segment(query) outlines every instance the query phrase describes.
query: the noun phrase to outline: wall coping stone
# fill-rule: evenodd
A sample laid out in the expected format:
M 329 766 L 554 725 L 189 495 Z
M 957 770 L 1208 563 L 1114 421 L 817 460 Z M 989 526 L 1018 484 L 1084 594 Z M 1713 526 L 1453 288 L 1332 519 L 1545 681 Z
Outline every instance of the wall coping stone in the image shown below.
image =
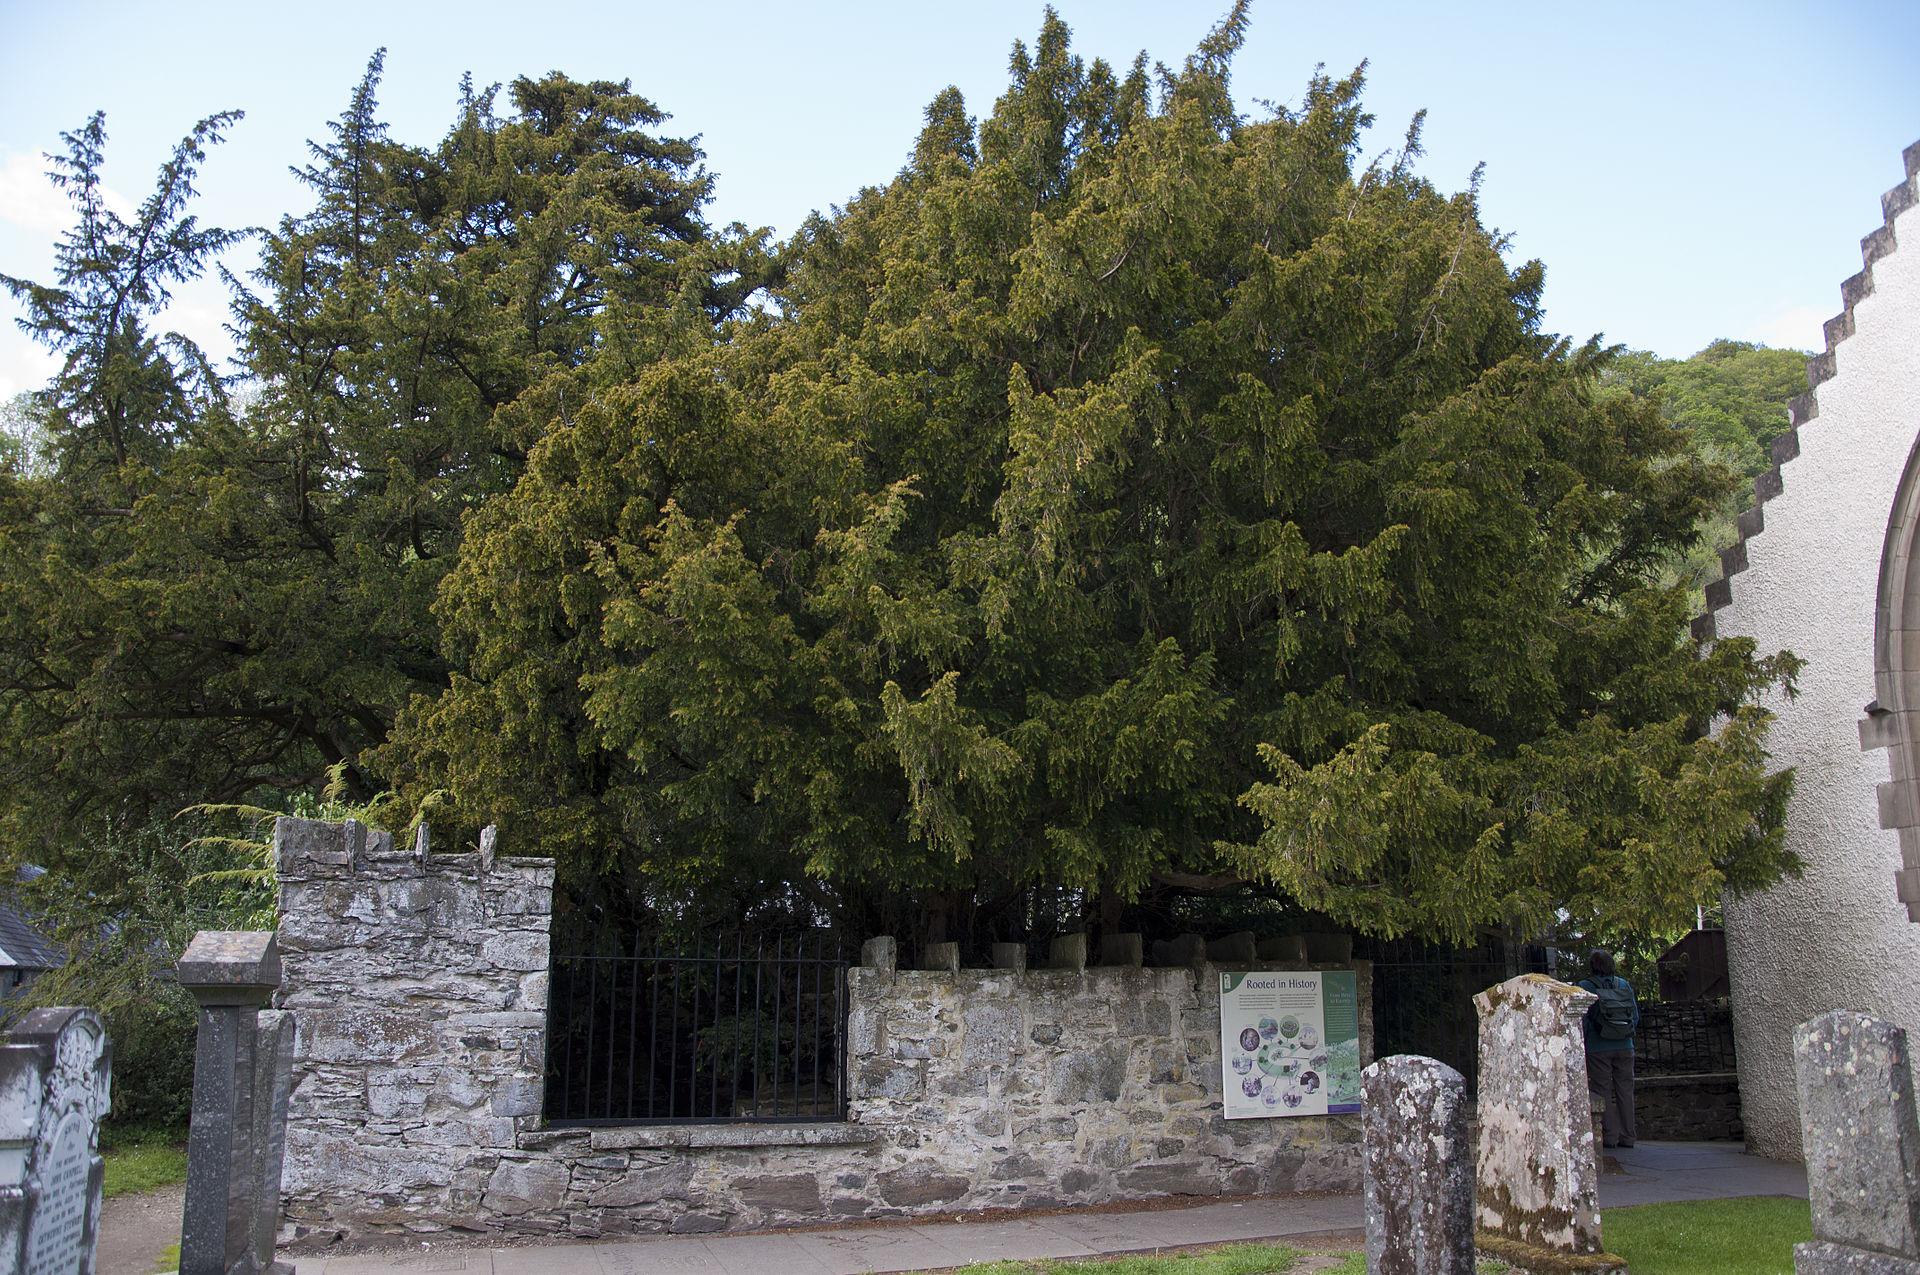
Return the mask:
M 651 1148 L 715 1148 L 866 1145 L 882 1141 L 886 1132 L 879 1128 L 839 1122 L 794 1122 L 790 1123 L 639 1126 L 595 1128 L 590 1131 L 590 1145 L 594 1151 Z

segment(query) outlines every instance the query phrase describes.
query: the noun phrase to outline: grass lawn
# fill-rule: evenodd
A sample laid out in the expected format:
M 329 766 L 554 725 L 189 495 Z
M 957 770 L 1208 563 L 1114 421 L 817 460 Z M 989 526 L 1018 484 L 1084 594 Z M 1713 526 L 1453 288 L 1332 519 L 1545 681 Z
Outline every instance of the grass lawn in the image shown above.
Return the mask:
M 104 1173 L 104 1195 L 108 1198 L 146 1191 L 185 1180 L 187 1173 L 187 1156 L 184 1144 L 155 1139 L 151 1141 L 122 1143 L 103 1149 Z
M 1809 1204 L 1805 1200 L 1769 1197 L 1666 1203 L 1605 1211 L 1601 1232 L 1606 1248 L 1626 1260 L 1634 1275 L 1793 1275 L 1792 1245 L 1812 1239 Z

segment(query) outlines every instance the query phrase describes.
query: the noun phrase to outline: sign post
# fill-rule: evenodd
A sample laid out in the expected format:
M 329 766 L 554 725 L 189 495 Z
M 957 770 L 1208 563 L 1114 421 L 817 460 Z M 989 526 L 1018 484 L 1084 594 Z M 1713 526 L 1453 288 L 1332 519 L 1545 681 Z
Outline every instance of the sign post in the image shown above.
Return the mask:
M 1224 1115 L 1230 1119 L 1358 1113 L 1360 1109 L 1360 1060 L 1356 978 L 1351 970 L 1220 972 Z

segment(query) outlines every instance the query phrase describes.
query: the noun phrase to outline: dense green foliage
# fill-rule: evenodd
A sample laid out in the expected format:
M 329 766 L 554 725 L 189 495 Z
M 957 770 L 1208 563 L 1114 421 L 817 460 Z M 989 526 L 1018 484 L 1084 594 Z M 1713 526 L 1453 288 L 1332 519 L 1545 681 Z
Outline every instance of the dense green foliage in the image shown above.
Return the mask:
M 1697 452 L 1736 471 L 1745 480 L 1704 518 L 1697 542 L 1675 554 L 1662 578 L 1698 590 L 1721 576 L 1717 552 L 1737 539 L 1736 517 L 1752 503 L 1752 480 L 1772 465 L 1770 449 L 1773 439 L 1788 427 L 1788 402 L 1807 390 L 1806 353 L 1720 339 L 1685 360 L 1663 360 L 1643 350 L 1621 355 L 1602 377 L 1603 384 L 1616 391 L 1657 400 L 1667 421 L 1690 431 Z
M 1237 11 L 1177 74 L 1115 73 L 1073 57 L 1057 19 L 1014 57 L 1011 87 L 976 130 L 953 92 L 935 99 L 909 167 L 794 241 L 776 306 L 599 393 L 537 445 L 516 489 L 476 514 L 438 605 L 457 672 L 450 694 L 415 704 L 387 758 L 407 786 L 579 857 L 626 845 L 655 880 L 820 879 L 859 899 L 910 897 L 930 936 L 1015 925 L 1026 890 L 1058 883 L 1119 899 L 1191 875 L 1262 880 L 1340 921 L 1376 931 L 1467 934 L 1484 925 L 1547 924 L 1559 909 L 1621 929 L 1677 915 L 1722 884 L 1766 881 L 1787 865 L 1776 836 L 1783 785 L 1766 777 L 1754 693 L 1780 671 L 1735 641 L 1702 653 L 1681 638 L 1684 601 L 1647 581 L 1731 483 L 1644 402 L 1597 392 L 1607 357 L 1538 332 L 1539 265 L 1508 270 L 1469 193 L 1445 197 L 1411 172 L 1416 135 L 1394 162 L 1357 171 L 1360 79 L 1314 81 L 1298 110 L 1250 123 L 1233 114 L 1226 74 L 1245 16 Z
M 1807 353 L 1720 339 L 1687 359 L 1665 360 L 1645 351 L 1626 352 L 1615 360 L 1602 380 L 1640 397 L 1657 397 L 1667 421 L 1685 426 L 1692 434 L 1695 448 L 1734 469 L 1749 481 L 1772 465 L 1768 450 L 1774 438 L 1788 427 L 1788 401 L 1807 390 Z
M 7 850 L 104 897 L 88 853 L 191 801 L 283 800 L 334 767 L 354 797 L 561 854 L 575 884 L 613 870 L 654 902 L 695 893 L 783 903 L 927 938 L 1016 934 L 1047 909 L 1086 907 L 1110 924 L 1130 899 L 1246 883 L 1365 931 L 1453 935 L 1572 919 L 1598 933 L 1665 925 L 1726 885 L 1753 886 L 1792 868 L 1779 836 L 1787 779 L 1766 774 L 1759 692 L 1792 672 L 1743 641 L 1689 642 L 1685 594 L 1660 578 L 1737 481 L 1644 397 L 1607 387 L 1638 364 L 1540 331 L 1541 265 L 1508 266 L 1470 191 L 1446 195 L 1416 175 L 1419 120 L 1397 154 L 1362 166 L 1362 77 L 1314 78 L 1297 108 L 1243 118 L 1228 93 L 1243 5 L 1177 70 L 1084 63 L 1051 13 L 990 114 L 976 122 L 955 90 L 936 97 L 906 168 L 770 252 L 760 237 L 705 225 L 702 157 L 624 84 L 516 80 L 509 114 L 471 87 L 436 148 L 394 141 L 377 119 L 378 59 L 304 172 L 315 206 L 262 236 L 262 265 L 238 298 L 245 392 L 231 396 L 190 350 L 146 334 L 166 292 L 227 241 L 186 214 L 193 173 L 228 116 L 185 141 L 135 226 L 96 199 L 100 122 L 69 139 L 79 227 L 64 245 L 55 287 L 8 280 L 68 369 L 27 415 L 39 451 L 0 472 L 0 811 Z

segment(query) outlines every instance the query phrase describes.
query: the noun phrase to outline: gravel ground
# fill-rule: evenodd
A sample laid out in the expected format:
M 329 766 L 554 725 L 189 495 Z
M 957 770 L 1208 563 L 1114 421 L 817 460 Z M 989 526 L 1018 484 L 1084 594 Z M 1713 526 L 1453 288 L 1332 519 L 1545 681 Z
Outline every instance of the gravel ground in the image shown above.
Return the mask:
M 163 1250 L 178 1241 L 184 1198 L 184 1184 L 175 1184 L 140 1193 L 120 1196 L 104 1201 L 97 1253 L 97 1275 L 150 1275 L 161 1268 L 157 1262 Z

